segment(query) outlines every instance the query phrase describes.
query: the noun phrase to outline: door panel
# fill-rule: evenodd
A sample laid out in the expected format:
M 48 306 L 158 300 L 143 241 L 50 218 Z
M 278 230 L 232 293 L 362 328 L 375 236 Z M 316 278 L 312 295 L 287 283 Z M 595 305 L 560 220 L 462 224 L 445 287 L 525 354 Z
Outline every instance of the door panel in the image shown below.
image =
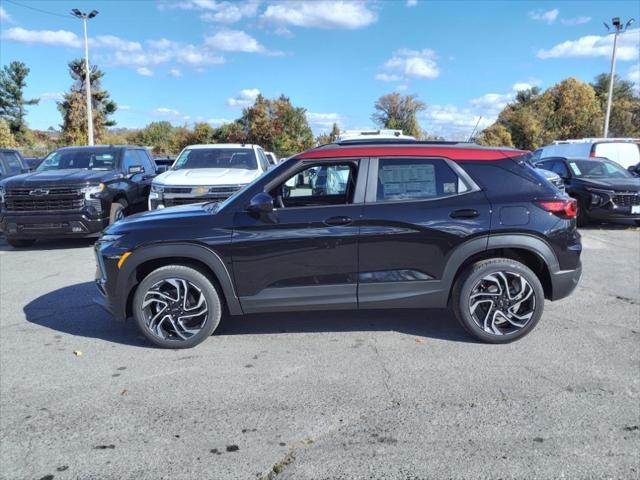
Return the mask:
M 358 298 L 360 308 L 399 307 L 424 308 L 445 306 L 449 286 L 440 283 L 449 256 L 456 247 L 477 235 L 489 231 L 491 211 L 485 195 L 475 184 L 457 184 L 453 186 L 456 170 L 439 166 L 419 169 L 411 173 L 406 172 L 407 164 L 395 171 L 386 172 L 387 179 L 379 182 L 377 178 L 371 179 L 371 175 L 376 176 L 379 171 L 377 161 L 373 160 L 370 166 L 370 178 L 368 184 L 374 191 L 368 190 L 360 229 L 359 252 L 359 281 Z M 402 195 L 416 199 L 402 199 Z M 434 197 L 420 199 L 420 195 Z M 403 177 L 407 186 L 401 185 Z M 447 177 L 443 182 L 439 177 Z
M 362 212 L 362 204 L 277 209 L 272 213 L 258 217 L 247 212 L 239 212 L 235 214 L 233 240 L 233 267 L 237 290 L 244 311 L 248 313 L 258 311 L 324 308 L 356 308 L 357 268 L 358 220 Z M 324 222 L 337 217 L 350 217 L 354 222 L 332 226 Z

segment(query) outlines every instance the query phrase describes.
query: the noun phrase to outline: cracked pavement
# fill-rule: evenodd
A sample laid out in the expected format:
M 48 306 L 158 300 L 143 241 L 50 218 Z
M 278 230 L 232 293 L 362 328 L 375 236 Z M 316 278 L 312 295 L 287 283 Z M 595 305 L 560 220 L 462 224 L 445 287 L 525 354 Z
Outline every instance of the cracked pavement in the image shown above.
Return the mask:
M 115 323 L 92 302 L 94 261 L 89 241 L 47 242 L 28 250 L 14 251 L 0 239 L 0 479 L 313 479 L 638 478 L 640 460 L 640 229 L 598 226 L 584 231 L 583 278 L 574 295 L 547 306 L 538 328 L 521 341 L 501 346 L 474 343 L 447 311 L 387 311 L 288 313 L 231 317 L 212 338 L 192 350 L 170 351 L 150 348 L 131 325 Z

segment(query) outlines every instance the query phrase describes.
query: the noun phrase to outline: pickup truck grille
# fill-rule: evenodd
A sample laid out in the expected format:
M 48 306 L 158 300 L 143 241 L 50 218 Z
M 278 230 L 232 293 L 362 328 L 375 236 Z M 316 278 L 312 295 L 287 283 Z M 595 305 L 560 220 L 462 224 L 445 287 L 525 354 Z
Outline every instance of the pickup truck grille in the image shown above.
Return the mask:
M 181 197 L 183 198 L 166 198 L 164 201 L 165 206 L 167 207 L 183 205 L 190 204 L 198 203 L 208 201 L 207 199 L 189 198 Z
M 237 185 L 226 185 L 222 186 L 203 187 L 201 186 L 170 186 L 164 187 L 164 195 L 163 202 L 166 207 L 176 206 L 203 202 L 212 201 L 220 201 L 224 200 L 238 191 L 241 187 Z M 202 188 L 207 188 L 206 193 L 195 193 Z
M 5 195 L 5 208 L 7 212 L 30 212 L 71 211 L 77 211 L 82 209 L 84 205 L 84 197 L 79 187 L 31 187 L 29 188 L 17 188 L 9 189 Z
M 618 206 L 635 206 L 640 205 L 640 194 L 636 193 L 620 193 L 615 195 L 612 199 L 613 203 Z

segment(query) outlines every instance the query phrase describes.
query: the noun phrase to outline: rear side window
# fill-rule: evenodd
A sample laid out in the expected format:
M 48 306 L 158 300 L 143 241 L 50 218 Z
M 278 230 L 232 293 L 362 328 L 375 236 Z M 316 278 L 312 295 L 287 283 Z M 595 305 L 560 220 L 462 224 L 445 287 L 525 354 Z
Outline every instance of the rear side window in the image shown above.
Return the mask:
M 430 199 L 454 195 L 468 191 L 469 187 L 443 159 L 417 159 L 378 159 L 378 174 L 376 196 L 377 201 L 419 200 L 424 199 Z

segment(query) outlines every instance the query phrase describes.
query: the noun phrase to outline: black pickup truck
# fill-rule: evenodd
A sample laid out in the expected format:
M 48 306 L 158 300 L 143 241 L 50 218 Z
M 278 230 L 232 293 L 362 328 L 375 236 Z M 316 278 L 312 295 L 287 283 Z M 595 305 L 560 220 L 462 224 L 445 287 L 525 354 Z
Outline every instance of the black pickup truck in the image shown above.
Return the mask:
M 8 243 L 15 247 L 30 246 L 38 239 L 97 236 L 105 227 L 131 213 L 146 209 L 151 182 L 157 171 L 157 167 L 146 149 L 138 146 L 62 147 L 48 155 L 35 172 L 14 176 L 0 181 L 0 231 L 4 232 Z

